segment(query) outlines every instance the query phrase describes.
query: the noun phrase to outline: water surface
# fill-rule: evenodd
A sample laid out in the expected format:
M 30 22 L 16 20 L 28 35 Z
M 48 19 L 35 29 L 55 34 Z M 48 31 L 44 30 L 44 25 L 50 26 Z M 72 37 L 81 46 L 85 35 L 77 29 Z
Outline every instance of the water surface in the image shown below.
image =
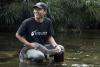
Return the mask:
M 59 33 L 59 34 L 55 36 L 57 42 L 65 47 L 65 60 L 63 65 L 39 65 L 41 64 L 37 65 L 23 64 L 21 64 L 19 63 L 18 56 L 17 56 L 14 58 L 5 62 L 0 62 L 0 67 L 9 67 L 7 66 L 12 67 L 100 67 L 100 37 L 99 32 L 89 31 L 88 32 L 82 33 L 80 34 L 76 32 L 76 33 L 67 34 L 65 33 Z M 20 51 L 21 47 L 18 47 L 23 43 L 21 43 L 18 41 L 16 39 L 13 34 L 0 33 L 1 34 L 0 37 L 0 46 L 2 45 L 2 48 L 0 47 L 1 52 L 2 51 L 17 51 L 17 53 Z

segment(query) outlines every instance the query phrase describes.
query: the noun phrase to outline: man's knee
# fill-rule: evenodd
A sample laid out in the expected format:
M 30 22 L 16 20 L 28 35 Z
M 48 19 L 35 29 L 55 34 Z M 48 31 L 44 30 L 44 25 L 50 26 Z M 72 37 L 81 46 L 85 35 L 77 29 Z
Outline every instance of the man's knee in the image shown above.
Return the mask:
M 20 53 L 19 56 L 19 58 L 20 62 L 24 62 L 25 61 L 23 60 L 32 59 L 33 62 L 33 60 L 37 62 L 39 60 L 43 60 L 45 57 L 43 53 L 41 51 L 33 49 L 28 49 L 28 50 L 24 48 L 23 48 Z
M 33 49 L 30 49 L 26 52 L 27 58 L 40 59 L 44 59 L 45 57 L 43 53 L 41 51 Z

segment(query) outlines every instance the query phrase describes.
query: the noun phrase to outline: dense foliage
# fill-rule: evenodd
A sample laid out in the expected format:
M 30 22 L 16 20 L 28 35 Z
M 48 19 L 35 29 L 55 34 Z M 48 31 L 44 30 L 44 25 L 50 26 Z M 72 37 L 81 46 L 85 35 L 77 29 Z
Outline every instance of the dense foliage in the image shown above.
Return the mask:
M 54 27 L 56 30 L 57 31 L 66 31 L 64 32 L 75 29 L 81 31 L 79 30 L 90 29 L 99 29 L 100 21 L 100 0 L 21 0 L 23 1 L 19 0 L 4 0 L 0 2 L 0 31 L 3 31 L 4 29 L 8 29 L 8 31 L 15 31 L 23 20 L 31 16 L 33 16 L 32 9 L 32 5 L 36 3 L 37 2 L 42 1 L 48 4 L 49 8 L 49 12 L 48 17 L 50 17 L 54 22 Z
M 100 1 L 98 0 L 54 0 L 56 1 L 52 0 L 48 0 L 48 2 L 50 6 L 51 11 L 51 15 L 55 18 L 55 25 L 57 25 L 56 28 L 58 29 L 65 30 L 63 31 L 70 29 L 75 29 L 79 30 L 86 29 L 94 29 L 99 27 L 100 19 Z

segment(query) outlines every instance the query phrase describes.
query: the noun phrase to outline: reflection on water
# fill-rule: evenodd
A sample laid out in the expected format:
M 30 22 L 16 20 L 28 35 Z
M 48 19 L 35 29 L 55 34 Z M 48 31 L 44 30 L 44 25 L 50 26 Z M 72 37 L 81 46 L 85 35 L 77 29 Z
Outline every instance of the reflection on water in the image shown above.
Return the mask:
M 24 64 L 20 63 L 19 66 L 20 67 L 99 67 L 100 65 L 87 64 L 73 64 L 69 65 L 65 64 L 61 65 L 34 65 Z
M 35 64 L 30 64 L 18 63 L 12 63 L 14 64 L 10 63 L 5 63 L 7 64 L 0 64 L 0 67 L 100 67 L 100 64 L 83 64 L 85 63 L 81 64 L 65 64 L 61 65 L 57 64 L 47 65 Z
M 71 34 L 61 33 L 57 35 L 56 36 L 56 41 L 60 44 L 64 45 L 66 51 L 65 52 L 65 61 L 63 65 L 54 64 L 52 65 L 41 65 L 39 64 L 40 65 L 20 64 L 18 60 L 18 57 L 15 59 L 10 60 L 6 62 L 0 62 L 0 67 L 9 67 L 7 66 L 12 67 L 100 67 L 100 34 L 99 36 L 100 32 L 95 32 L 95 33 L 92 31 L 87 32 L 89 33 L 84 32 L 86 33 L 76 34 L 78 33 Z M 0 45 L 2 45 L 3 47 L 1 48 L 0 46 L 0 49 L 8 47 L 8 45 L 10 45 L 9 49 L 15 47 L 14 45 L 16 45 L 17 48 L 19 48 L 18 46 L 22 44 L 18 41 L 15 41 L 17 40 L 13 37 L 14 35 L 12 37 L 12 34 L 6 35 L 8 34 L 2 34 L 4 35 L 0 35 Z M 4 38 L 4 42 L 3 40 Z M 5 46 L 3 46 L 4 44 Z
M 29 64 L 19 63 L 19 67 L 63 67 L 68 65 L 57 65 L 55 64 L 56 65 L 51 64 L 47 65 L 49 64 L 45 65 L 39 64 Z

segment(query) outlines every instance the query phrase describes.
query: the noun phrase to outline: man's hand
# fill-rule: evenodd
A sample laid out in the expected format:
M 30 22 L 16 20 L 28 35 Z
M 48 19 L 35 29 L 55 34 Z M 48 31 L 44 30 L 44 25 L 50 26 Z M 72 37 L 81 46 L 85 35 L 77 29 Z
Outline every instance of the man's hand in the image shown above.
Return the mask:
M 55 48 L 55 50 L 58 52 L 56 53 L 61 52 L 61 49 L 59 45 L 58 44 Z
M 38 44 L 34 42 L 33 43 L 29 43 L 27 46 L 29 47 L 27 48 L 32 48 L 36 49 L 38 46 Z

